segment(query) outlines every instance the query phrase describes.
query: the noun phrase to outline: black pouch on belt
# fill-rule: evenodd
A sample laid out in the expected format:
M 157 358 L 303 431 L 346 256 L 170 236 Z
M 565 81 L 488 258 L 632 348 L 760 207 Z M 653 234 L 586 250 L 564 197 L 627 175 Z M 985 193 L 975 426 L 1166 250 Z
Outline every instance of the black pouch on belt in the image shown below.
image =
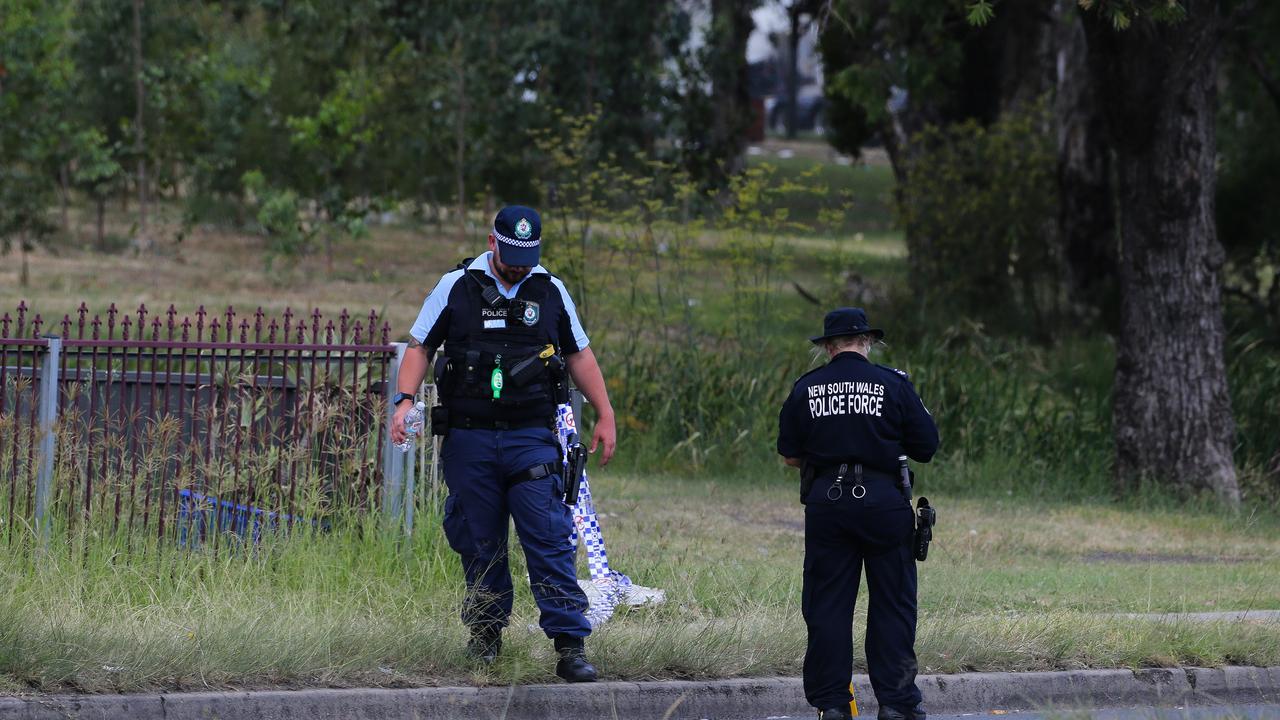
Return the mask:
M 443 436 L 447 434 L 449 429 L 449 415 L 447 406 L 441 405 L 436 405 L 430 409 L 431 431 L 432 435 L 439 436 Z
M 434 382 L 438 389 L 443 392 L 447 392 L 452 369 L 452 360 L 446 355 L 442 353 L 435 360 L 433 371 L 433 376 Z
M 806 503 L 808 495 L 812 488 L 816 478 L 817 472 L 817 468 L 811 463 L 806 462 L 801 466 L 800 481 L 800 499 L 802 504 Z
M 468 350 L 465 354 L 465 359 L 464 376 L 463 381 L 465 385 L 469 386 L 477 384 L 480 370 L 480 352 L 476 350 Z

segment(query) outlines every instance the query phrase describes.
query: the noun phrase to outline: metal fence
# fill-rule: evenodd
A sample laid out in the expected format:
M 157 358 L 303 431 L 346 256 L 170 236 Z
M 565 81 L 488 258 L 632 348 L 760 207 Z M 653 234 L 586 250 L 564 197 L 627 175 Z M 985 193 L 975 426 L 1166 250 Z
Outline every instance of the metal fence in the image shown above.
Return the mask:
M 215 542 L 227 533 L 255 537 L 266 529 L 324 525 L 338 510 L 364 511 L 381 506 L 401 513 L 405 456 L 391 450 L 386 434 L 387 407 L 404 345 L 388 342 L 389 327 L 374 311 L 355 319 L 344 310 L 333 320 L 318 312 L 267 317 L 261 309 L 243 318 L 230 307 L 215 316 L 202 307 L 191 316 L 180 316 L 172 305 L 163 314 L 151 314 L 144 305 L 127 314 L 112 306 L 103 314 L 92 314 L 83 303 L 76 313 L 48 323 L 24 304 L 0 317 L 0 534 L 11 544 L 24 530 L 45 537 L 50 528 L 149 533 L 185 544 Z

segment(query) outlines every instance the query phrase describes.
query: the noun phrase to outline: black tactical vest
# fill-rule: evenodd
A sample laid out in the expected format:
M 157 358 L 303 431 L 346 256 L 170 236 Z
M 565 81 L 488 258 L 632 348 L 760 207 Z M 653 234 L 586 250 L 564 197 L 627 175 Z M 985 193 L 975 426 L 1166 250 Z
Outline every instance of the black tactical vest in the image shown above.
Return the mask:
M 465 270 L 457 294 L 450 297 L 450 320 L 437 377 L 443 403 L 448 407 L 451 427 L 466 427 L 469 421 L 480 428 L 491 422 L 520 423 L 554 419 L 557 404 L 566 394 L 566 375 L 560 349 L 558 322 L 563 311 L 563 301 L 547 273 L 532 274 L 525 279 L 514 299 L 509 300 L 498 294 L 495 281 L 481 270 Z

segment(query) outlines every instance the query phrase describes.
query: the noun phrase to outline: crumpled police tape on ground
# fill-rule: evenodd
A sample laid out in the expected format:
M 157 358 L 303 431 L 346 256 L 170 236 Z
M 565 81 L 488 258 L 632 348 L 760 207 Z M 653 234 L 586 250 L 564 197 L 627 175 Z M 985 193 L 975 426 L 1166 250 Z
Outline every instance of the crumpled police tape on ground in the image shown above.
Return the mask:
M 592 498 L 585 468 L 581 475 L 577 501 L 573 509 L 574 530 L 570 537 L 571 543 L 585 545 L 590 579 L 578 581 L 588 598 L 589 606 L 586 616 L 592 627 L 597 627 L 611 618 L 616 608 L 621 605 L 637 606 L 662 603 L 665 599 L 665 591 L 634 584 L 628 576 L 610 567 L 605 544 Z M 556 429 L 567 464 L 570 435 L 577 432 L 574 414 L 570 403 L 559 405 L 556 418 Z

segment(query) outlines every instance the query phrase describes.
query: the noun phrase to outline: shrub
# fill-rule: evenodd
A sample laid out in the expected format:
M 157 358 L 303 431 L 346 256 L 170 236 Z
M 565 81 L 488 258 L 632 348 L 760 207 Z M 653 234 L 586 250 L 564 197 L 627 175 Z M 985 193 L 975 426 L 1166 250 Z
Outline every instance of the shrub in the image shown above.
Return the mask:
M 1055 240 L 1054 220 L 1057 210 L 1056 155 L 1051 136 L 1043 129 L 1048 121 L 1043 104 L 1027 112 L 1009 114 L 987 129 L 974 121 L 943 127 L 929 127 L 914 140 L 923 149 L 910 165 L 898 208 L 899 220 L 912 239 L 912 269 L 925 300 L 957 307 L 988 323 L 1009 330 L 1042 330 L 1058 320 L 1066 308 L 1061 258 Z

